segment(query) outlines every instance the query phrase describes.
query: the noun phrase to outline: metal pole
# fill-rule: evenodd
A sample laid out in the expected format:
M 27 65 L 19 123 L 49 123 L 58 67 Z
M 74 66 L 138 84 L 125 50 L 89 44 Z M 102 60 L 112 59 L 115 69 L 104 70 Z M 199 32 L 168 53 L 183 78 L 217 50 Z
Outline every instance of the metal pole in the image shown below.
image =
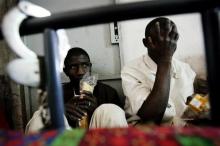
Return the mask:
M 59 60 L 58 39 L 55 31 L 51 29 L 46 29 L 44 32 L 44 36 L 45 54 L 45 64 L 46 68 L 47 84 L 48 103 L 49 103 L 51 118 L 52 124 L 52 128 L 60 129 L 64 129 L 64 111 L 63 94 L 63 90 L 62 90 L 60 74 L 59 69 Z
M 211 9 L 202 13 L 202 17 L 203 27 L 205 41 L 206 55 L 207 67 L 209 86 L 210 101 L 211 109 L 211 114 L 212 124 L 215 125 L 220 125 L 220 113 L 219 106 L 220 100 L 219 96 L 220 86 L 219 87 L 220 79 L 220 70 L 219 66 L 220 58 L 220 18 L 219 10 L 217 9 Z

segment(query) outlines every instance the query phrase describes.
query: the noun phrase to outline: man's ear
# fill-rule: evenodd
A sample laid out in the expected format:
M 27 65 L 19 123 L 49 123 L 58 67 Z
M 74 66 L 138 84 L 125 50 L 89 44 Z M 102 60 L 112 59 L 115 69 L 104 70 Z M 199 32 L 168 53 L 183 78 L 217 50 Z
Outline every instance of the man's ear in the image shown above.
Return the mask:
M 145 47 L 147 47 L 147 39 L 145 38 L 143 38 L 142 41 Z
M 92 65 L 91 63 L 89 70 L 89 71 L 91 75 L 92 69 Z
M 68 72 L 66 67 L 64 67 L 63 69 L 63 73 L 64 72 L 66 76 L 68 76 Z

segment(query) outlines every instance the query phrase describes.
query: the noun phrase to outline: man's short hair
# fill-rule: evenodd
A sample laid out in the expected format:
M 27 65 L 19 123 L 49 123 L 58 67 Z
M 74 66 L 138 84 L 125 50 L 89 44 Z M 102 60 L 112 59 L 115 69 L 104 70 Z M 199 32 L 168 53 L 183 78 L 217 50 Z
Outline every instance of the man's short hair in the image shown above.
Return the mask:
M 156 22 L 159 22 L 161 27 L 164 28 L 165 28 L 165 27 L 167 20 L 170 20 L 171 22 L 171 24 L 175 25 L 175 23 L 169 19 L 165 17 L 158 17 L 154 19 L 146 26 L 145 31 L 145 36 L 148 36 L 151 28 L 154 27 Z
M 64 61 L 64 65 L 67 66 L 68 64 L 68 62 L 72 56 L 77 56 L 84 55 L 88 57 L 88 58 L 90 62 L 90 58 L 87 52 L 83 49 L 78 47 L 76 47 L 69 49 L 69 50 L 66 56 Z

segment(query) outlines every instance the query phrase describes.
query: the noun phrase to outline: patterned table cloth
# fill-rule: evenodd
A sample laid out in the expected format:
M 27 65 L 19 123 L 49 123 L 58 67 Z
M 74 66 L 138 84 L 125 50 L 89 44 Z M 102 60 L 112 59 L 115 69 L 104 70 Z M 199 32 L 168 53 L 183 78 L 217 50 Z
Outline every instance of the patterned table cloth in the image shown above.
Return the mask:
M 84 130 L 86 129 L 60 130 L 52 130 L 44 132 L 25 135 L 19 132 L 13 131 L 0 131 L 0 146 L 41 146 L 45 145 L 56 146 L 220 146 L 220 128 L 212 127 L 188 127 L 182 128 L 158 126 L 144 126 L 138 128 L 132 127 L 124 128 L 102 129 Z

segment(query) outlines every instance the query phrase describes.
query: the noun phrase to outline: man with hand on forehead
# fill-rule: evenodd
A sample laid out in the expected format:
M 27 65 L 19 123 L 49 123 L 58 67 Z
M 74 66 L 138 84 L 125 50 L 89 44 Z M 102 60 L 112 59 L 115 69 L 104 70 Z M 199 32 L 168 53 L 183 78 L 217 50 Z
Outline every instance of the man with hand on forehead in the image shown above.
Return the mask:
M 167 18 L 163 17 L 159 17 L 152 20 L 146 27 L 145 32 L 145 36 L 143 39 L 143 43 L 147 50 L 149 52 L 125 65 L 121 73 L 122 81 L 122 85 L 124 92 L 126 96 L 125 107 L 128 122 L 134 125 L 140 123 L 152 122 L 158 124 L 165 123 L 173 125 L 182 125 L 181 116 L 186 108 L 187 107 L 186 103 L 187 97 L 193 94 L 193 85 L 195 74 L 188 64 L 182 62 L 174 58 L 173 55 L 175 52 L 177 47 L 177 43 L 179 36 L 176 26 L 173 21 Z

